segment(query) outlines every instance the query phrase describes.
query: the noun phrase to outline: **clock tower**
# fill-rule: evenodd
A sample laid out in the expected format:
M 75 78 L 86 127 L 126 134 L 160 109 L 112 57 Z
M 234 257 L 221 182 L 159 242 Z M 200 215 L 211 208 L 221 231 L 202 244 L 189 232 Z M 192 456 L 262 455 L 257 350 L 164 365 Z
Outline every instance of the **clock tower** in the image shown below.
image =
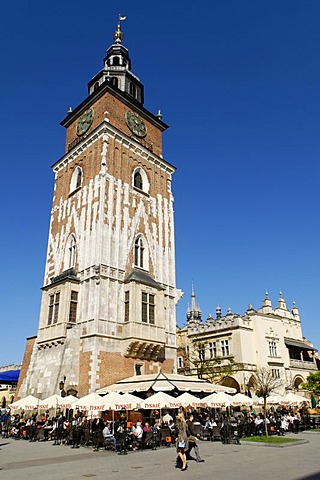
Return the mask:
M 155 115 L 144 108 L 144 88 L 138 77 L 131 72 L 131 62 L 128 51 L 122 44 L 121 18 L 120 16 L 113 43 L 107 51 L 102 70 L 88 82 L 88 97 L 60 123 L 66 130 L 65 155 L 53 165 L 55 180 L 39 325 L 37 336 L 28 339 L 18 387 L 19 398 L 30 393 L 44 398 L 54 393 L 60 393 L 62 379 L 64 393 L 76 393 L 81 396 L 123 378 L 134 375 L 176 371 L 176 304 L 182 294 L 176 289 L 175 276 L 174 222 L 171 182 L 175 168 L 162 157 L 162 133 L 167 127 L 159 115 Z

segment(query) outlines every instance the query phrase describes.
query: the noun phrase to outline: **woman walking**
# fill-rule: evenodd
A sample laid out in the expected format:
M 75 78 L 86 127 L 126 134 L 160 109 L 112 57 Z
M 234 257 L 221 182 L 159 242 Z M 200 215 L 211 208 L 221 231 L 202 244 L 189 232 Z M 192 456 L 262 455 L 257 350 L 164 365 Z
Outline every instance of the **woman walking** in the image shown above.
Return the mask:
M 184 471 L 187 469 L 187 464 L 186 455 L 185 451 L 187 446 L 187 426 L 183 411 L 182 409 L 177 416 L 176 419 L 176 427 L 178 432 L 177 435 L 177 450 L 178 456 L 181 460 L 182 464 L 182 466 L 181 470 Z

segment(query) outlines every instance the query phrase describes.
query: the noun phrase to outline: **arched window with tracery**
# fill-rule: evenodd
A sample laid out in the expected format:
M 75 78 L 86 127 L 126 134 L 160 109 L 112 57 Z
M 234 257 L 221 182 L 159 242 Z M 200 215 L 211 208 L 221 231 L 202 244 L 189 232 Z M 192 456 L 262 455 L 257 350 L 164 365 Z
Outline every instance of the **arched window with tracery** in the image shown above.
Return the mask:
M 76 263 L 77 244 L 76 239 L 74 234 L 71 234 L 68 239 L 66 243 L 64 258 L 64 269 L 66 270 L 75 267 Z
M 135 242 L 134 257 L 134 262 L 135 266 L 141 268 L 145 268 L 146 264 L 144 256 L 145 256 L 145 248 L 143 239 L 141 235 L 136 238 Z
M 69 263 L 69 267 L 67 268 L 71 268 L 75 266 L 76 252 L 76 241 L 74 236 L 72 236 L 70 242 L 68 250 Z

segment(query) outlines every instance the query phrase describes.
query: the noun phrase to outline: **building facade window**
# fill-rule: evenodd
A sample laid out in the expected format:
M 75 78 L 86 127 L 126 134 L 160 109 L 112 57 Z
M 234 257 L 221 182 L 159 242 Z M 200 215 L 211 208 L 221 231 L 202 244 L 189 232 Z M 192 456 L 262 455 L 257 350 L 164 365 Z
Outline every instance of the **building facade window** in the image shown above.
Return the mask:
M 149 193 L 149 188 L 150 186 L 147 174 L 146 173 L 143 168 L 139 167 L 137 167 L 133 172 L 132 177 L 132 181 L 133 187 L 147 194 Z
M 79 167 L 77 170 L 76 185 L 76 189 L 81 187 L 82 179 L 82 171 Z
M 155 295 L 146 293 L 147 292 L 142 292 L 142 302 L 141 319 L 143 323 L 155 324 Z
M 76 241 L 74 236 L 72 234 L 72 237 L 71 237 L 68 249 L 68 268 L 71 268 L 75 266 L 76 250 Z
M 226 357 L 230 355 L 229 341 L 227 340 L 221 340 L 220 347 L 221 345 L 221 355 L 222 357 Z
M 135 364 L 135 375 L 140 376 L 138 375 L 143 375 L 144 371 L 144 364 Z
M 143 239 L 140 235 L 136 240 L 135 242 L 134 259 L 134 265 L 140 268 L 144 268 L 144 244 Z
M 183 357 L 179 356 L 177 359 L 177 366 L 179 369 L 183 368 Z
M 78 292 L 74 291 L 71 291 L 70 301 L 69 316 L 69 323 L 76 323 L 77 310 L 78 300 Z
M 198 353 L 199 359 L 200 361 L 204 361 L 205 359 L 205 347 L 204 345 L 200 345 L 198 348 Z
M 112 77 L 111 81 L 112 85 L 113 85 L 118 88 L 118 78 L 116 77 Z
M 71 193 L 81 187 L 82 183 L 82 179 L 83 175 L 81 167 L 78 166 L 73 173 L 72 177 L 71 178 L 70 189 L 70 193 Z
M 125 294 L 125 310 L 124 321 L 127 322 L 129 321 L 129 300 L 130 298 L 129 291 L 126 291 Z
M 272 357 L 276 357 L 278 356 L 277 347 L 277 343 L 274 341 L 269 341 L 269 356 Z
M 135 99 L 137 95 L 137 90 L 135 85 L 131 82 L 129 87 L 129 91 L 130 95 L 134 97 Z
M 138 170 L 134 175 L 134 186 L 139 189 L 142 190 L 143 190 L 143 183 L 141 174 Z
M 217 347 L 216 342 L 209 342 L 209 353 L 210 359 L 215 358 L 217 355 Z
M 280 379 L 281 375 L 280 374 L 280 370 L 278 369 L 273 369 L 271 370 L 272 376 L 272 378 L 276 379 Z
M 49 325 L 55 324 L 58 322 L 59 310 L 60 296 L 60 292 L 50 295 L 49 300 L 48 324 Z

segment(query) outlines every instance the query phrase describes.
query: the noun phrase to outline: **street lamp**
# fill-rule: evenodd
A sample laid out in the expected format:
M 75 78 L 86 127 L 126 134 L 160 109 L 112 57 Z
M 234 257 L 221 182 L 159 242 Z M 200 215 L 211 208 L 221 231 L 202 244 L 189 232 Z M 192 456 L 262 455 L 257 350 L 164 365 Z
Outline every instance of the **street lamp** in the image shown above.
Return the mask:
M 65 397 L 66 395 L 66 393 L 64 389 L 66 378 L 66 376 L 64 376 L 62 380 L 59 383 L 59 388 L 61 397 Z

